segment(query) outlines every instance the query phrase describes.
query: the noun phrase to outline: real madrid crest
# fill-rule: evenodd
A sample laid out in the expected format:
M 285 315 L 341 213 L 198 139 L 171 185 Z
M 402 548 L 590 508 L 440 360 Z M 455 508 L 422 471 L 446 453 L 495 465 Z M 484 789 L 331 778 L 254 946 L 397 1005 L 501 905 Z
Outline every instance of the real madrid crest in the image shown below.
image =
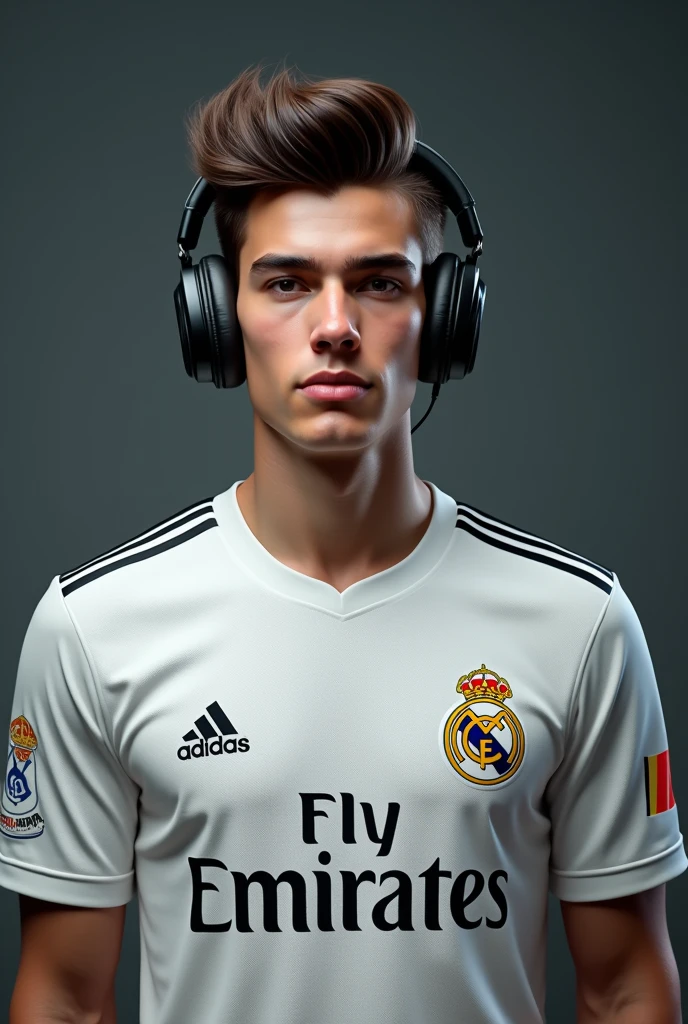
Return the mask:
M 483 663 L 480 668 L 460 677 L 455 688 L 465 698 L 462 703 L 451 708 L 444 717 L 440 729 L 440 746 L 451 768 L 463 778 L 473 783 L 486 786 L 498 785 L 513 777 L 522 762 L 525 749 L 524 731 L 518 718 L 505 701 L 514 695 L 507 680 L 489 669 Z

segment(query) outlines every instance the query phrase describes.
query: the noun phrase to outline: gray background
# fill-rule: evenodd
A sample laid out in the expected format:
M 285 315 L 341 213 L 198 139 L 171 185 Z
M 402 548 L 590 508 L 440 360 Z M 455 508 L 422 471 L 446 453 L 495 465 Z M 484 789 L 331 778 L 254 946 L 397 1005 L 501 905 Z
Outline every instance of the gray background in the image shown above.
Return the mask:
M 252 472 L 251 411 L 245 386 L 232 393 L 199 386 L 184 375 L 171 296 L 179 274 L 175 237 L 184 200 L 193 181 L 182 121 L 196 100 L 208 98 L 251 62 L 287 62 L 312 75 L 369 77 L 398 89 L 417 111 L 421 137 L 455 164 L 475 197 L 486 241 L 481 267 L 489 289 L 476 369 L 470 379 L 446 384 L 430 417 L 414 436 L 416 471 L 455 496 L 614 568 L 639 613 L 654 660 L 667 723 L 676 797 L 688 823 L 688 769 L 685 626 L 685 292 L 687 230 L 685 104 L 686 5 L 658 0 L 592 3 L 440 2 L 279 2 L 53 3 L 14 2 L 4 5 L 0 66 L 3 79 L 3 238 L 1 384 L 3 587 L 0 718 L 9 714 L 20 643 L 32 611 L 52 576 L 124 540 L 177 509 Z M 574 978 L 556 901 L 551 901 L 548 1014 L 556 1024 L 574 1022 Z M 138 1000 L 138 920 L 136 902 L 130 903 L 117 988 L 120 1021 L 136 1020 Z M 8 1006 L 19 956 L 18 896 L 1 890 L 0 1008 Z M 688 989 L 688 872 L 668 885 L 668 917 L 673 947 Z M 432 387 L 419 383 L 411 423 L 425 412 Z M 219 250 L 209 221 L 196 255 Z M 465 253 L 453 223 L 445 246 Z

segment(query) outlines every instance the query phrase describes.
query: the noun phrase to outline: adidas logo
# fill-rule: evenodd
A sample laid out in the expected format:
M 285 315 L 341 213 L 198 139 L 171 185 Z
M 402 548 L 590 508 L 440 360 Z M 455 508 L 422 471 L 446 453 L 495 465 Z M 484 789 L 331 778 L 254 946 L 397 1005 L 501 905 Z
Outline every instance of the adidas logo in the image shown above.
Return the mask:
M 185 742 L 177 749 L 177 756 L 181 761 L 226 753 L 245 752 L 249 750 L 249 741 L 245 736 L 236 740 L 237 731 L 220 705 L 216 700 L 206 707 L 206 711 L 217 727 L 217 730 L 206 715 L 201 715 L 194 723 L 196 729 L 191 729 L 182 737 Z

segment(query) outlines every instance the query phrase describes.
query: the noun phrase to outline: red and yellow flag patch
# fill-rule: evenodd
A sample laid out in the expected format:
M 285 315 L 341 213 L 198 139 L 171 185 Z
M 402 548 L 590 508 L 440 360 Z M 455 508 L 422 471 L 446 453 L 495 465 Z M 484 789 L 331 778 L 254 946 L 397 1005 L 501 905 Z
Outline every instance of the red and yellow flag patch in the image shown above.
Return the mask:
M 644 757 L 645 782 L 647 815 L 654 815 L 670 809 L 675 805 L 675 801 L 672 787 L 669 757 L 669 749 L 655 755 Z

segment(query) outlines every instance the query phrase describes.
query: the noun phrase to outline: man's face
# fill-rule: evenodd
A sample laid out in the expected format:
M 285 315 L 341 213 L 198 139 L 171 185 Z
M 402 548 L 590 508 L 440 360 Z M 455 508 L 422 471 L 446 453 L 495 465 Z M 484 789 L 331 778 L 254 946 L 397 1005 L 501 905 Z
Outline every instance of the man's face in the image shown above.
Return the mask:
M 413 400 L 417 379 L 420 333 L 425 312 L 421 244 L 409 201 L 390 190 L 348 185 L 330 198 L 306 189 L 260 192 L 247 211 L 246 238 L 239 255 L 238 318 L 243 332 L 250 400 L 258 417 L 293 443 L 314 452 L 333 453 L 367 447 L 401 419 Z M 315 401 L 299 387 L 313 372 L 351 370 L 372 385 L 358 399 Z M 308 266 L 299 265 L 295 259 L 311 261 Z M 354 262 L 366 258 L 363 267 Z

